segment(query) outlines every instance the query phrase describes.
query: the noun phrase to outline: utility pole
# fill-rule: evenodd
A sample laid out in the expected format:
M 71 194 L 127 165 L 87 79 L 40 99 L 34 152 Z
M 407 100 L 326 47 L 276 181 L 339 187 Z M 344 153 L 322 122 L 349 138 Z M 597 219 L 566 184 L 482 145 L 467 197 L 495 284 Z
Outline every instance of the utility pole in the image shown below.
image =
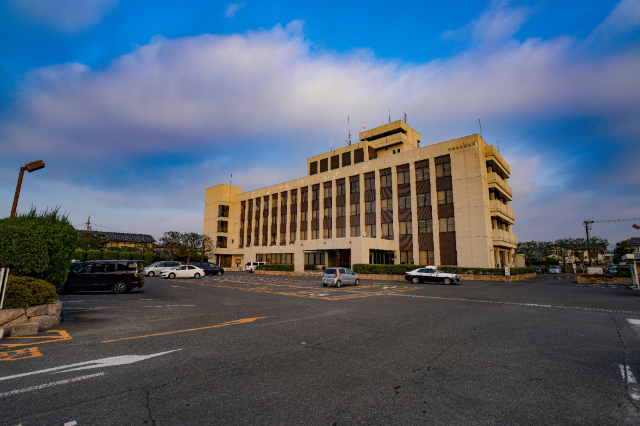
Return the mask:
M 595 222 L 586 220 L 582 222 L 585 226 L 585 227 L 587 242 L 588 258 L 589 266 L 591 266 L 590 248 L 589 229 L 591 228 L 590 224 Z
M 90 216 L 88 217 L 87 226 L 87 231 L 90 231 L 91 230 L 90 221 Z

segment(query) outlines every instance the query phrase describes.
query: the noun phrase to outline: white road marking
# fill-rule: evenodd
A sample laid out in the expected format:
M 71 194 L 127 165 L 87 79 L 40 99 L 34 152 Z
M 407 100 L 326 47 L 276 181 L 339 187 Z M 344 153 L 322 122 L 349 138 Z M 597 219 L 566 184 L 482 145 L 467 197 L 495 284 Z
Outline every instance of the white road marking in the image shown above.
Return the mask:
M 147 355 L 125 355 L 105 358 L 89 361 L 61 366 L 9 376 L 0 377 L 0 381 L 8 380 L 33 375 L 47 373 L 55 371 L 62 372 L 66 372 L 98 368 L 129 364 L 181 350 L 180 348 L 175 350 L 168 351 Z
M 619 367 L 620 371 L 623 381 L 627 386 L 629 393 L 630 397 L 635 400 L 640 400 L 640 390 L 637 385 L 637 381 L 630 368 L 630 366 L 620 364 Z
M 62 425 L 64 426 L 75 426 L 77 425 L 77 421 L 74 420 L 74 421 L 67 422 Z
M 82 380 L 105 375 L 104 371 L 99 373 L 67 379 L 50 383 L 25 388 L 2 393 L 0 393 L 0 398 L 13 395 L 32 391 L 46 388 L 48 387 L 66 384 Z M 70 424 L 78 424 L 74 421 L 73 423 L 65 423 L 65 425 Z
M 197 305 L 159 305 L 155 306 L 147 305 L 142 307 L 149 308 L 156 308 L 173 307 L 192 307 Z
M 180 286 L 172 285 L 170 286 L 172 287 L 185 289 L 194 290 L 192 289 Z
M 123 307 L 91 307 L 87 308 L 77 307 L 71 307 L 66 310 L 72 311 L 79 310 L 91 310 L 110 309 L 123 309 Z

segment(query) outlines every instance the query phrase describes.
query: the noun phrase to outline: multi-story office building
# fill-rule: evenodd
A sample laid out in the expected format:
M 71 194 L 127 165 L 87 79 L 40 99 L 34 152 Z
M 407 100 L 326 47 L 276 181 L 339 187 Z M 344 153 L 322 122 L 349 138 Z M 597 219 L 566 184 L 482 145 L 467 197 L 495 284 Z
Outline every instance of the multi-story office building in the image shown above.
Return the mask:
M 333 266 L 360 263 L 403 263 L 492 267 L 512 264 L 517 241 L 512 232 L 515 216 L 509 206 L 513 192 L 507 183 L 510 173 L 509 166 L 494 147 L 485 143 L 477 134 L 422 147 L 418 133 L 401 120 L 360 133 L 358 143 L 309 158 L 307 162 L 308 176 L 244 193 L 240 187 L 222 184 L 206 189 L 204 233 L 213 238 L 216 245 L 213 260 L 226 267 L 241 265 L 248 261 L 266 261 L 272 263 L 293 263 L 295 270 L 303 270 L 305 264 Z

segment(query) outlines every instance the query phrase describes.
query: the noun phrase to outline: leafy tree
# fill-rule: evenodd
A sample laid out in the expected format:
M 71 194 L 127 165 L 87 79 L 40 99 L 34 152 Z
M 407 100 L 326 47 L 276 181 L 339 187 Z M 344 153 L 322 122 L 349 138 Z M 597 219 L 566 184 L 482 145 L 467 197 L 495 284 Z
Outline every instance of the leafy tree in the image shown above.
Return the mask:
M 206 235 L 201 235 L 201 242 L 197 249 L 197 253 L 200 257 L 200 261 L 204 261 L 205 257 L 208 258 L 209 253 L 212 252 L 215 247 L 215 243 L 213 239 Z
M 43 238 L 32 230 L 18 227 L 4 225 L 0 225 L 0 267 L 9 268 L 11 274 L 19 275 L 31 273 L 40 273 L 45 271 L 48 266 L 49 260 L 47 249 Z
M 86 231 L 78 231 L 77 247 L 84 250 L 101 249 L 108 243 L 108 239 L 106 238 L 104 233 L 99 233 L 96 235 L 90 232 Z
M 182 240 L 182 233 L 175 231 L 169 231 L 164 233 L 163 237 L 160 240 L 160 246 L 165 252 L 171 256 L 170 260 L 174 260 L 174 257 L 180 254 L 181 251 L 183 251 Z
M 57 287 L 62 287 L 66 282 L 70 260 L 77 243 L 77 232 L 68 219 L 68 215 L 59 213 L 59 206 L 51 210 L 48 209 L 39 213 L 33 207 L 28 213 L 0 220 L 0 224 L 13 226 L 31 230 L 42 238 L 46 247 L 49 260 L 47 268 L 41 272 L 32 272 L 28 275 L 47 281 Z
M 190 258 L 199 254 L 199 249 L 202 245 L 202 235 L 194 232 L 189 232 L 181 235 L 181 242 L 186 252 L 187 259 L 185 263 L 189 264 Z
M 614 264 L 618 264 L 622 262 L 622 258 L 623 256 L 632 252 L 632 248 L 629 244 L 625 243 L 619 244 L 621 243 L 617 243 L 614 249 L 613 258 L 613 262 Z
M 565 238 L 563 239 L 559 239 L 554 242 L 553 251 L 555 252 L 553 253 L 563 264 L 567 264 L 571 256 L 574 243 L 573 239 L 569 238 Z
M 523 242 L 518 244 L 516 251 L 517 254 L 524 254 L 527 262 L 529 264 L 540 262 L 546 259 L 553 254 L 553 247 L 554 243 L 550 242 L 540 241 L 530 241 L 528 242 Z

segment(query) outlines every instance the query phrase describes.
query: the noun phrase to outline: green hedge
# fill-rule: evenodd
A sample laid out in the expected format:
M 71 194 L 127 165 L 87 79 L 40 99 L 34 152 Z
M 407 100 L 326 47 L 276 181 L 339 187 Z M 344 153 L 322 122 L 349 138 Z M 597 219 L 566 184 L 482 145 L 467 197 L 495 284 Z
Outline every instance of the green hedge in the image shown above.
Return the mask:
M 305 264 L 304 266 L 304 270 L 309 270 L 314 271 L 318 269 L 316 264 Z
M 49 262 L 49 258 L 46 245 L 43 238 L 32 230 L 20 227 L 4 225 L 0 225 L 0 267 L 8 268 L 14 273 L 20 274 L 29 273 L 38 273 L 43 272 L 47 269 Z
M 136 252 L 131 252 L 131 259 L 134 260 L 144 260 L 144 256 L 142 252 L 134 251 Z
M 156 254 L 151 252 L 145 252 L 141 254 L 143 254 L 144 266 L 148 266 L 155 262 L 156 260 Z
M 618 266 L 616 275 L 619 277 L 623 277 L 630 278 L 631 276 L 631 271 L 630 267 L 619 267 Z
M 72 256 L 72 260 L 73 259 L 81 261 L 85 261 L 87 256 L 87 251 L 80 248 L 77 248 L 74 252 Z
M 104 250 L 102 253 L 102 259 L 107 260 L 117 260 L 118 258 L 118 252 L 113 250 Z
M 367 264 L 353 264 L 353 271 L 360 274 L 374 274 L 397 275 L 403 275 L 407 272 L 423 267 L 419 265 L 409 265 L 405 264 L 393 265 Z M 471 275 L 499 275 L 504 276 L 505 272 L 504 268 L 480 268 L 466 267 L 442 266 L 437 269 L 447 273 Z M 523 267 L 521 268 L 510 268 L 510 275 L 517 275 L 527 273 L 535 273 L 535 267 Z
M 294 265 L 292 264 L 264 264 L 256 267 L 255 270 L 274 271 L 294 271 Z
M 20 308 L 25 309 L 34 306 L 49 303 L 58 299 L 55 286 L 43 280 L 31 277 L 11 276 L 8 279 L 4 302 L 3 309 L 15 309 Z
M 102 251 L 100 250 L 88 250 L 87 253 L 86 259 L 87 261 L 100 260 L 102 259 Z

